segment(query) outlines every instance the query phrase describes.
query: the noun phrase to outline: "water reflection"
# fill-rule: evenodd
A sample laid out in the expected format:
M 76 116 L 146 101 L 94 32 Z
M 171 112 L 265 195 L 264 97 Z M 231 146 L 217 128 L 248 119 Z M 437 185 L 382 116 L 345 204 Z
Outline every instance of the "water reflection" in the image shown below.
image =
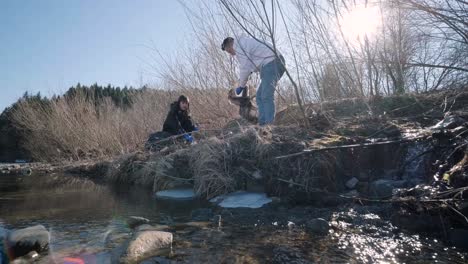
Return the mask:
M 134 215 L 145 217 L 156 223 L 180 221 L 188 221 L 192 209 L 201 205 L 199 201 L 175 203 L 155 200 L 149 191 L 125 186 L 119 188 L 99 185 L 85 178 L 78 178 L 61 175 L 49 175 L 49 176 L 1 178 L 3 183 L 8 183 L 9 188 L 3 188 L 0 192 L 0 227 L 10 229 L 22 228 L 38 224 L 44 225 L 49 231 L 51 235 L 50 254 L 48 258 L 40 261 L 46 263 L 50 260 L 61 264 L 64 257 L 86 254 L 88 259 L 99 253 L 100 259 L 108 261 L 110 257 L 109 253 L 103 254 L 102 251 L 114 248 L 130 236 L 130 230 L 125 221 L 126 217 Z
M 369 208 L 356 206 L 355 208 L 320 208 L 308 207 L 304 208 L 276 209 L 221 210 L 223 225 L 180 226 L 171 230 L 174 235 L 173 253 L 168 258 L 178 263 L 425 263 L 431 262 L 450 263 L 466 263 L 465 253 L 461 253 L 456 249 L 444 246 L 441 241 L 421 236 L 403 233 L 381 216 L 385 208 L 377 207 Z M 132 234 L 125 220 L 127 216 L 140 216 L 150 219 L 152 224 L 163 224 L 184 223 L 189 221 L 192 208 L 207 207 L 206 203 L 198 201 L 185 201 L 155 200 L 149 191 L 121 186 L 117 188 L 98 185 L 86 179 L 68 178 L 64 176 L 54 175 L 49 177 L 37 178 L 24 178 L 17 187 L 0 191 L 0 233 L 2 226 L 10 229 L 42 224 L 48 228 L 51 234 L 50 254 L 40 259 L 39 263 L 64 263 L 65 257 L 70 264 L 82 260 L 86 263 L 115 263 L 118 249 Z M 333 228 L 328 236 L 318 236 L 307 233 L 304 227 L 307 220 L 318 217 L 329 219 Z M 162 260 L 154 257 L 154 262 Z

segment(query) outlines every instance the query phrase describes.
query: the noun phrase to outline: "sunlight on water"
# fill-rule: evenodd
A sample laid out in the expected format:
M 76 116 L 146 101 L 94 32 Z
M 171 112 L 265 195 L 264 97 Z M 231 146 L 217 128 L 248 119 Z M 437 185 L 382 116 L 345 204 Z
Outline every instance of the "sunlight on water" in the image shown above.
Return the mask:
M 50 253 L 42 257 L 37 263 L 78 263 L 81 259 L 86 263 L 115 263 L 114 254 L 120 246 L 130 239 L 133 233 L 126 220 L 128 216 L 137 215 L 150 219 L 151 224 L 166 225 L 174 225 L 173 229 L 175 244 L 172 257 L 185 263 L 219 263 L 226 259 L 232 259 L 234 263 L 279 263 L 308 263 L 301 260 L 308 260 L 318 263 L 426 263 L 430 262 L 451 263 L 465 263 L 465 254 L 454 248 L 445 246 L 443 242 L 438 239 L 406 233 L 393 225 L 382 213 L 389 211 L 381 206 L 368 207 L 320 208 L 308 207 L 305 211 L 303 207 L 287 210 L 278 210 L 244 209 L 237 211 L 232 209 L 219 211 L 218 224 L 194 226 L 191 217 L 191 211 L 202 206 L 206 209 L 209 204 L 198 204 L 194 201 L 169 201 L 157 199 L 141 190 L 129 191 L 127 186 L 125 193 L 100 186 L 92 186 L 86 180 L 69 184 L 65 180 L 51 188 L 30 188 L 2 193 L 6 197 L 15 197 L 15 200 L 1 200 L 0 205 L 0 234 L 3 228 L 13 229 L 42 224 L 50 231 Z M 330 219 L 331 228 L 327 236 L 318 236 L 308 233 L 306 225 L 311 216 Z

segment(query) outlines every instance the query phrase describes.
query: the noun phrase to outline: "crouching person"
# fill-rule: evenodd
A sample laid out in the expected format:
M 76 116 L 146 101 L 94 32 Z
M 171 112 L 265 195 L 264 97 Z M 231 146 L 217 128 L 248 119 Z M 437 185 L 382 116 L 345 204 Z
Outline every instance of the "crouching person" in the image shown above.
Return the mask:
M 173 143 L 170 141 L 161 141 L 164 139 L 174 136 L 183 134 L 183 138 L 189 143 L 193 143 L 193 137 L 188 133 L 198 130 L 193 121 L 190 115 L 189 99 L 185 96 L 181 95 L 178 100 L 172 103 L 171 105 L 163 126 L 163 130 L 151 134 L 145 145 L 146 150 L 156 151 L 161 149 Z
M 190 115 L 190 109 L 189 98 L 181 94 L 176 102 L 172 103 L 163 126 L 163 131 L 171 135 L 171 136 L 176 135 L 184 134 L 184 138 L 190 143 L 194 142 L 191 134 L 186 134 L 194 131 L 198 131 L 198 129 L 195 125 Z

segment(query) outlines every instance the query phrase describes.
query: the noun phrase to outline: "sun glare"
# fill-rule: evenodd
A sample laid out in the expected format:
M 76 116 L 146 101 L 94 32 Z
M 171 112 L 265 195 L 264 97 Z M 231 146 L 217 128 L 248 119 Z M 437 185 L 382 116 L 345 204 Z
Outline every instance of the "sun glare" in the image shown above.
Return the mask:
M 363 40 L 366 35 L 370 39 L 376 32 L 381 23 L 381 17 L 379 9 L 375 7 L 358 7 L 343 15 L 342 19 L 340 20 L 341 28 L 344 34 L 348 39 L 352 41 Z

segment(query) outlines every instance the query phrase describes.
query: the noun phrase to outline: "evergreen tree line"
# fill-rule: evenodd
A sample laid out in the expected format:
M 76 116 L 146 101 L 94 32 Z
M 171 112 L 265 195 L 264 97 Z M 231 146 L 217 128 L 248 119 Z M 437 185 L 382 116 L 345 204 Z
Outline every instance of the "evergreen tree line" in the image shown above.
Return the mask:
M 125 109 L 129 108 L 133 105 L 132 98 L 135 94 L 144 92 L 148 88 L 145 86 L 139 89 L 125 86 L 123 88 L 109 85 L 103 86 L 95 84 L 89 86 L 78 84 L 71 87 L 62 95 L 55 95 L 50 98 L 41 95 L 40 92 L 36 94 L 25 92 L 21 98 L 3 111 L 0 115 L 0 162 L 12 162 L 18 159 L 25 160 L 30 160 L 31 156 L 25 148 L 21 145 L 23 134 L 20 129 L 15 125 L 12 119 L 13 112 L 19 107 L 20 103 L 26 101 L 31 102 L 35 102 L 42 105 L 46 110 L 49 103 L 53 100 L 57 100 L 63 97 L 70 100 L 79 94 L 84 94 L 87 99 L 94 101 L 94 105 L 97 107 L 105 100 L 110 100 L 118 107 Z

